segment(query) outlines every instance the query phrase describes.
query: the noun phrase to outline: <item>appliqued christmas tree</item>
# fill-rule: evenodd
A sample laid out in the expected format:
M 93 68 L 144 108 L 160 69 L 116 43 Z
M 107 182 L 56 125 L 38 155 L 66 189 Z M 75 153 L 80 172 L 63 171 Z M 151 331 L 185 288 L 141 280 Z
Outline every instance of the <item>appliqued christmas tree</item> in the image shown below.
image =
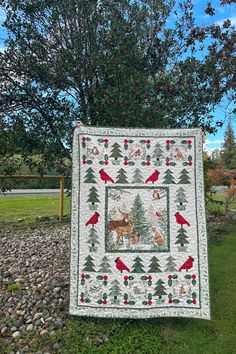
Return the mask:
M 141 172 L 138 168 L 136 169 L 135 170 L 133 176 L 132 183 L 135 184 L 139 184 L 144 183 L 143 177 Z
M 97 252 L 97 247 L 96 245 L 100 244 L 98 240 L 98 234 L 95 228 L 92 227 L 89 231 L 89 237 L 87 243 L 90 245 L 90 249 L 89 247 L 90 252 Z
M 89 167 L 86 172 L 86 174 L 84 180 L 85 183 L 96 183 L 96 182 L 93 169 L 90 167 Z
M 175 201 L 177 204 L 177 209 L 180 210 L 185 210 L 187 201 L 185 192 L 183 188 L 181 186 L 177 191 L 176 195 L 176 199 Z
M 163 183 L 164 184 L 175 184 L 174 175 L 173 177 L 173 172 L 169 169 L 167 169 L 164 174 Z
M 180 246 L 179 251 L 186 251 L 186 249 L 185 245 L 190 243 L 189 242 L 187 239 L 188 238 L 187 234 L 187 231 L 182 227 L 178 230 L 177 241 L 176 240 L 175 244 L 179 244 Z
M 149 267 L 148 273 L 154 273 L 161 272 L 160 266 L 157 258 L 155 257 L 157 256 L 153 256 L 151 259 Z
M 122 293 L 120 289 L 120 285 L 119 281 L 115 279 L 115 280 L 112 281 L 108 296 L 111 298 L 111 304 L 119 304 L 120 302 Z
M 145 273 L 144 269 L 143 269 L 144 267 L 142 259 L 138 256 L 134 259 L 134 263 L 132 268 L 132 272 L 135 273 Z
M 178 183 L 181 184 L 191 184 L 190 179 L 189 172 L 185 169 L 183 169 L 180 173 L 179 179 Z
M 142 238 L 142 243 L 146 244 L 144 243 L 150 244 L 152 241 L 152 236 L 150 232 L 150 225 L 146 217 L 146 212 L 143 204 L 139 194 L 137 194 L 135 198 L 132 210 L 131 209 L 132 220 L 134 220 L 133 236 L 137 236 L 138 238 Z
M 125 184 L 129 183 L 127 179 L 126 172 L 122 167 L 118 172 L 117 176 L 116 183 L 120 183 Z
M 172 256 L 170 256 L 167 258 L 167 262 L 165 272 L 176 272 L 177 270 L 175 260 Z
M 108 257 L 104 256 L 102 259 L 102 261 L 99 267 L 99 272 L 106 273 L 112 273 L 110 266 L 109 260 Z
M 112 146 L 111 150 L 111 154 L 110 157 L 114 159 L 114 163 L 117 164 L 117 163 L 120 157 L 121 158 L 122 158 L 121 149 L 120 145 L 118 143 L 114 143 Z
M 166 291 L 166 289 L 163 284 L 164 284 L 164 281 L 161 279 L 159 279 L 156 284 L 155 291 L 153 295 L 154 296 L 158 296 L 159 298 L 160 300 L 164 294 L 165 296 L 166 294 L 165 289 Z
M 89 254 L 85 259 L 85 261 L 83 271 L 88 272 L 95 272 L 94 264 L 93 261 L 94 261 L 92 257 Z
M 159 166 L 163 165 L 162 164 L 163 158 L 163 151 L 161 147 L 160 143 L 157 143 L 154 148 L 152 155 L 152 157 L 154 161 L 154 165 Z
M 95 203 L 99 203 L 101 201 L 98 199 L 98 195 L 96 187 L 92 186 L 89 191 L 87 202 L 90 202 L 94 207 Z

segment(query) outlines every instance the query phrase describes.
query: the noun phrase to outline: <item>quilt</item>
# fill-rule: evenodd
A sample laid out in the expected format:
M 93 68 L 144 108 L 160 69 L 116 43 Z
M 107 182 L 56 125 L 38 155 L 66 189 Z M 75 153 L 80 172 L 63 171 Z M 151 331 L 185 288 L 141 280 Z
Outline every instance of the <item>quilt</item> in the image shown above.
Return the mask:
M 70 271 L 70 314 L 85 316 L 133 318 L 172 317 L 186 317 L 210 319 L 208 264 L 207 241 L 205 215 L 202 151 L 202 133 L 200 129 L 148 129 L 102 128 L 82 126 L 75 129 L 73 141 L 72 204 Z

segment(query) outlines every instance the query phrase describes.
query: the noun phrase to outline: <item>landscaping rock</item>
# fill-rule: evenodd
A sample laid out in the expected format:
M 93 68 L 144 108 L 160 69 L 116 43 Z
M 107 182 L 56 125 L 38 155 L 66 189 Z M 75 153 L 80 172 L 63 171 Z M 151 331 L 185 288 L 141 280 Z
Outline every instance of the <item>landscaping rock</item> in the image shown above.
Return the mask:
M 13 354 L 19 352 L 20 354 L 29 352 L 30 344 L 34 342 L 34 338 L 48 334 L 54 336 L 56 332 L 64 327 L 64 321 L 68 312 L 69 259 L 69 227 L 64 225 L 59 227 L 52 226 L 35 228 L 28 228 L 16 237 L 13 232 L 5 233 L 5 235 L 1 240 L 0 275 L 0 287 L 1 291 L 0 298 L 0 331 L 3 339 L 12 343 L 14 349 Z M 9 291 L 9 285 L 18 284 L 21 286 L 14 291 Z M 58 350 L 60 347 L 59 343 L 55 343 L 53 350 Z M 29 332 L 35 331 L 35 335 L 31 338 Z M 27 341 L 21 337 L 28 333 Z

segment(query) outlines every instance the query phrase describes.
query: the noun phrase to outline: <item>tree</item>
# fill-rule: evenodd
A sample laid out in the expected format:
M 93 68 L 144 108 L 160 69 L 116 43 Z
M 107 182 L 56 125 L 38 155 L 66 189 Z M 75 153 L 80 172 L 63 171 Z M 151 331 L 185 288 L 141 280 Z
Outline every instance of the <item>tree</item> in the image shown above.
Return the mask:
M 152 156 L 152 157 L 155 161 L 154 164 L 158 166 L 160 166 L 163 158 L 163 148 L 162 150 L 161 145 L 160 143 L 156 143 L 156 144 L 153 151 Z
M 89 237 L 87 243 L 90 244 L 90 249 L 89 247 L 90 252 L 97 252 L 97 246 L 95 245 L 100 244 L 98 240 L 98 234 L 95 228 L 92 227 L 89 231 Z
M 226 169 L 232 169 L 236 168 L 236 145 L 234 131 L 231 124 L 229 123 L 226 130 L 224 138 L 223 149 L 223 155 L 222 155 Z
M 183 247 L 187 244 L 189 244 L 189 241 L 187 240 L 188 236 L 187 235 L 187 231 L 182 227 L 178 230 L 177 241 L 176 240 L 175 244 L 180 244 L 181 247 Z
M 170 256 L 167 258 L 167 262 L 165 272 L 175 272 L 177 271 L 175 260 L 172 256 Z
M 190 180 L 189 173 L 186 169 L 182 169 L 184 170 L 181 170 L 178 183 L 181 184 L 191 184 Z
M 83 271 L 90 272 L 95 272 L 94 264 L 93 261 L 94 261 L 92 257 L 89 254 L 85 259 L 85 261 Z
M 139 184 L 144 183 L 143 176 L 141 172 L 138 168 L 136 168 L 133 175 L 132 183 L 135 184 Z
M 121 152 L 121 148 L 119 144 L 118 143 L 114 143 L 112 146 L 111 153 L 110 157 L 114 158 L 116 160 L 120 157 L 121 159 L 122 155 Z
M 145 273 L 144 268 L 143 270 L 144 265 L 141 263 L 143 263 L 142 259 L 138 256 L 134 259 L 134 263 L 132 267 L 133 268 L 132 271 L 134 273 Z
M 177 190 L 176 197 L 175 203 L 176 201 L 177 205 L 177 209 L 180 210 L 185 210 L 186 203 L 188 203 L 184 189 L 181 187 Z
M 167 169 L 164 174 L 163 184 L 175 184 L 173 173 L 170 169 Z
M 99 272 L 106 273 L 111 273 L 111 270 L 109 261 L 108 257 L 104 256 L 102 259 L 102 261 L 99 267 L 100 267 L 99 270 Z
M 111 286 L 109 290 L 110 291 L 108 295 L 111 297 L 112 297 L 111 302 L 113 304 L 119 304 L 120 302 L 119 298 L 122 294 L 122 292 L 120 290 L 120 283 L 116 279 L 112 281 Z
M 151 259 L 149 268 L 148 272 L 150 273 L 154 273 L 161 272 L 160 267 L 158 260 L 154 255 Z
M 6 20 L 4 24 L 8 36 L 5 51 L 0 54 L 0 86 L 1 108 L 0 128 L 2 137 L 1 150 L 7 151 L 9 158 L 18 153 L 22 155 L 29 166 L 32 162 L 31 155 L 37 152 L 41 157 L 41 163 L 35 163 L 40 172 L 56 166 L 61 174 L 72 166 L 64 161 L 71 159 L 72 132 L 78 116 L 86 125 L 100 126 L 147 127 L 163 128 L 167 125 L 173 128 L 198 126 L 209 132 L 215 132 L 222 121 L 216 123 L 212 118 L 213 108 L 232 90 L 234 83 L 234 29 L 229 19 L 225 21 L 222 26 L 215 25 L 215 21 L 210 25 L 199 26 L 193 15 L 193 6 L 191 1 L 184 2 L 184 6 L 172 0 L 162 1 L 80 1 L 64 0 L 59 2 L 51 1 L 24 1 L 1 0 L 1 9 L 6 12 Z M 169 27 L 169 21 L 175 13 L 179 14 Z M 198 55 L 199 46 L 201 50 L 201 59 Z M 208 11 L 209 16 L 213 13 Z
M 164 281 L 160 279 L 159 279 L 156 284 L 155 291 L 153 295 L 154 296 L 158 296 L 159 298 L 160 300 L 164 294 L 165 296 L 166 294 L 165 290 L 166 290 L 163 284 L 164 284 Z
M 124 184 L 129 183 L 127 179 L 126 172 L 122 167 L 118 172 L 117 176 L 116 183 L 120 183 Z
M 86 174 L 84 180 L 85 183 L 96 183 L 96 182 L 93 169 L 90 167 L 89 167 L 86 172 Z
M 96 203 L 100 202 L 99 198 L 98 200 L 98 196 L 97 189 L 93 186 L 89 189 L 89 193 L 87 201 L 88 202 L 92 203 L 93 206 Z
M 131 210 L 131 217 L 134 222 L 133 234 L 134 236 L 138 236 L 139 240 L 141 237 L 144 244 L 146 240 L 147 243 L 151 242 L 150 227 L 150 225 L 146 217 L 146 212 L 143 204 L 139 194 L 137 194 L 135 198 L 133 206 Z

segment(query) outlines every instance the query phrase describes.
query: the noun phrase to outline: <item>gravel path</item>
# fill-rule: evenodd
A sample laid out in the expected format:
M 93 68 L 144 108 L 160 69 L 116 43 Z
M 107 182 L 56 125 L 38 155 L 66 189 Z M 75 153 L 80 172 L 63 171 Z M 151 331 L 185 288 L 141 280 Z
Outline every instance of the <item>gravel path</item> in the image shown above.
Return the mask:
M 29 353 L 29 342 L 34 340 L 47 334 L 52 334 L 63 329 L 68 312 L 69 272 L 69 227 L 64 225 L 56 228 L 54 227 L 31 229 L 27 229 L 24 234 L 18 236 L 8 233 L 0 238 L 0 330 L 1 336 L 11 343 L 13 342 L 19 345 L 21 349 L 11 353 Z M 59 344 L 55 343 L 55 349 Z

